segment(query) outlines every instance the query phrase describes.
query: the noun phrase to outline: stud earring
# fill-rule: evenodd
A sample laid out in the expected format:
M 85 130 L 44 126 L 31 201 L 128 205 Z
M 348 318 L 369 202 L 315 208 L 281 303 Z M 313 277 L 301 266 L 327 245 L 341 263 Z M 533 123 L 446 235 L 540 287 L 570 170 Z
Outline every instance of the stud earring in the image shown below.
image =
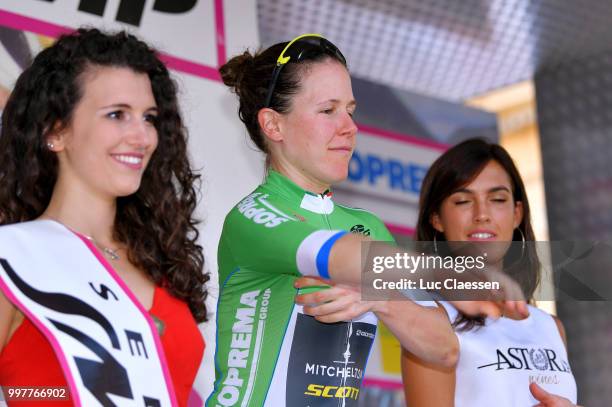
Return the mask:
M 54 148 L 54 144 L 52 142 L 48 142 L 47 145 L 47 146 L 49 149 L 53 149 Z

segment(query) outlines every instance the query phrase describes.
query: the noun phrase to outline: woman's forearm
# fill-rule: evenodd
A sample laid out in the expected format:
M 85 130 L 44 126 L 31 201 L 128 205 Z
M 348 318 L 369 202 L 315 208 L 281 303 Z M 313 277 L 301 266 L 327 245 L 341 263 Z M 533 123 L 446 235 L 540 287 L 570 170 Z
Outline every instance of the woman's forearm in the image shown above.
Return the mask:
M 399 341 L 402 346 L 411 353 L 424 361 L 440 367 L 454 367 L 458 360 L 459 348 L 458 340 L 451 327 L 445 313 L 441 308 L 423 307 L 409 300 L 403 301 L 378 301 L 372 309 L 378 317 Z

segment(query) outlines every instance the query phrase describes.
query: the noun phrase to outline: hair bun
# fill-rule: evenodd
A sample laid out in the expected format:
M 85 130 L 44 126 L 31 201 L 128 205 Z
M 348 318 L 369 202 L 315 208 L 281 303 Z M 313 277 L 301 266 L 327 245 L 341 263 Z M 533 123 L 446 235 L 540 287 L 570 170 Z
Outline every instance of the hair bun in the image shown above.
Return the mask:
M 232 58 L 219 69 L 223 83 L 227 86 L 233 88 L 236 93 L 240 94 L 241 83 L 247 71 L 253 67 L 254 61 L 254 57 L 248 50 L 243 53 Z

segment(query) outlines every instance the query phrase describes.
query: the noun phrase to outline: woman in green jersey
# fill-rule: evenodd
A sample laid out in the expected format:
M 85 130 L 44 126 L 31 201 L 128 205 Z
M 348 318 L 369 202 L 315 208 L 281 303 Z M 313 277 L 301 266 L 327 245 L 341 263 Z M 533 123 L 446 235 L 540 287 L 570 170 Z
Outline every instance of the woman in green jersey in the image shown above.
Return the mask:
M 378 217 L 366 211 L 343 206 L 333 201 L 330 186 L 346 179 L 357 132 L 352 116 L 356 106 L 345 59 L 335 45 L 318 35 L 308 34 L 253 54 L 246 52 L 229 60 L 220 70 L 223 80 L 240 98 L 239 116 L 256 146 L 266 154 L 267 174 L 265 181 L 235 206 L 226 217 L 218 251 L 220 293 L 217 316 L 216 382 L 214 391 L 206 404 L 212 406 L 255 405 L 288 406 L 356 405 L 364 369 L 375 334 L 377 317 L 383 321 L 407 349 L 436 365 L 451 366 L 456 363 L 457 341 L 444 317 L 438 312 L 410 301 L 362 302 L 351 288 L 337 286 L 304 296 L 306 301 L 325 302 L 325 314 L 343 312 L 345 322 L 326 324 L 303 312 L 303 306 L 295 304 L 296 280 L 302 276 L 311 276 L 351 283 L 360 281 L 361 243 L 371 239 L 393 243 L 393 238 Z M 353 229 L 370 229 L 370 237 L 349 232 Z

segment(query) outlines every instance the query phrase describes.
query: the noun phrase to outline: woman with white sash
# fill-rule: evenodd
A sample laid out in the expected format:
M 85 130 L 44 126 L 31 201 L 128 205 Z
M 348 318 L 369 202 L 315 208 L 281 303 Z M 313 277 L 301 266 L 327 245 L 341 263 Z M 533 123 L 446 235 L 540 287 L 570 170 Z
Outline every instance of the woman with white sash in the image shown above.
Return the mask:
M 196 205 L 195 181 L 200 177 L 192 172 L 187 156 L 186 132 L 178 108 L 175 83 L 153 49 L 128 33 L 105 34 L 95 29 L 83 29 L 62 38 L 39 54 L 19 78 L 5 108 L 0 143 L 0 253 L 0 383 L 12 400 L 25 399 L 37 403 L 59 398 L 69 405 L 186 406 L 205 346 L 196 324 L 206 319 L 203 258 L 193 213 Z M 16 386 L 40 390 L 23 395 L 7 392 Z M 52 392 L 41 390 L 53 386 Z
M 529 306 L 529 316 L 524 319 L 469 317 L 447 302 L 441 302 L 440 313 L 447 316 L 459 340 L 459 360 L 456 367 L 448 369 L 435 367 L 405 350 L 402 356 L 402 370 L 407 403 L 411 407 L 475 407 L 495 405 L 499 407 L 574 407 L 577 397 L 576 383 L 570 367 L 565 342 L 565 334 L 560 320 L 535 307 Z M 470 139 L 448 150 L 433 163 L 424 179 L 421 191 L 419 218 L 417 222 L 416 241 L 433 242 L 432 251 L 441 256 L 448 255 L 450 246 L 459 241 L 468 241 L 481 246 L 488 252 L 487 267 L 508 274 L 520 284 L 526 298 L 532 298 L 539 280 L 540 264 L 535 247 L 528 200 L 523 182 L 510 156 L 501 146 L 478 139 Z

